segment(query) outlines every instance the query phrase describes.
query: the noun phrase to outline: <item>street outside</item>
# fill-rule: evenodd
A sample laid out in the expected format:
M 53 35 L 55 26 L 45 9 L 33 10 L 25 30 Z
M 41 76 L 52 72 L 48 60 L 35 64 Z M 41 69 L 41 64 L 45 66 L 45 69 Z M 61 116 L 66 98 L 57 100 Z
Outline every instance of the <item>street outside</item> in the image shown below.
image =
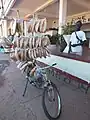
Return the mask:
M 29 85 L 26 93 L 24 97 L 22 95 L 24 90 L 26 79 L 25 81 L 25 76 L 21 73 L 19 69 L 16 68 L 16 63 L 10 60 L 8 55 L 0 54 L 0 120 L 48 120 L 43 111 L 42 106 L 42 91 L 35 88 Z M 59 90 L 62 100 L 62 113 L 60 118 L 58 119 L 61 120 L 90 120 L 90 89 L 86 95 L 82 90 L 81 90 L 76 87 L 76 85 L 67 84 L 62 80 L 63 78 L 59 80 L 59 78 L 56 80 L 55 76 L 50 75 L 49 77 L 57 86 Z

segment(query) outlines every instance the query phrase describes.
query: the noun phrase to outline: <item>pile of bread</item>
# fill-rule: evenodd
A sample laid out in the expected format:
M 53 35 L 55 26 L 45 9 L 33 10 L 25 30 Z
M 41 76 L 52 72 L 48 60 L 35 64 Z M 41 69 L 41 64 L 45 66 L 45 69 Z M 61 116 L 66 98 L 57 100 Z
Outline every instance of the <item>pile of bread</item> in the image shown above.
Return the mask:
M 13 47 L 14 51 L 15 52 L 10 53 L 11 60 L 12 58 L 15 61 L 19 61 L 18 64 L 18 68 L 22 69 L 20 70 L 24 70 L 28 67 L 27 66 L 31 64 L 32 66 L 33 60 L 34 60 L 39 57 L 41 58 L 43 57 L 47 58 L 45 57 L 50 56 L 50 52 L 47 48 L 48 45 L 50 45 L 50 41 L 48 37 L 42 34 L 43 33 L 46 31 L 46 19 L 43 19 L 39 20 L 33 20 L 29 26 L 29 29 L 28 30 L 32 35 L 28 37 L 22 36 L 19 38 L 14 40 L 13 44 L 14 48 Z M 37 34 L 38 33 L 40 34 Z
M 42 33 L 46 32 L 47 25 L 47 21 L 45 17 L 44 19 L 31 19 L 31 23 L 28 28 L 28 32 L 30 33 L 31 32 L 37 32 L 35 33 L 39 32 Z
M 50 53 L 48 49 L 47 48 L 47 47 L 50 43 L 49 38 L 46 36 L 45 36 L 41 38 L 37 37 L 29 38 L 30 37 L 25 38 L 27 37 L 21 37 L 18 39 L 14 41 L 14 44 L 13 42 L 15 49 L 14 47 L 14 52 L 10 54 L 10 56 L 13 60 L 17 61 L 18 60 L 23 61 L 32 60 L 37 58 L 40 57 L 40 58 L 45 57 L 46 59 L 46 56 L 50 56 Z

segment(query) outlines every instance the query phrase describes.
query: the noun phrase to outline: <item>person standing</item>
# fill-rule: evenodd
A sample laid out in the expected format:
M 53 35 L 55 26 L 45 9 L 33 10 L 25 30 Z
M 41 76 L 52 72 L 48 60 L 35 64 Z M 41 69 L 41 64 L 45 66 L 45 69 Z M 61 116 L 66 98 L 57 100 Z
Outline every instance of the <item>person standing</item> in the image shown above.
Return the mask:
M 71 36 L 70 40 L 68 53 L 72 53 L 78 55 L 82 55 L 83 49 L 83 44 L 85 43 L 86 39 L 85 33 L 81 30 L 82 24 L 82 22 L 81 21 L 77 21 L 75 27 L 75 32 L 72 33 Z

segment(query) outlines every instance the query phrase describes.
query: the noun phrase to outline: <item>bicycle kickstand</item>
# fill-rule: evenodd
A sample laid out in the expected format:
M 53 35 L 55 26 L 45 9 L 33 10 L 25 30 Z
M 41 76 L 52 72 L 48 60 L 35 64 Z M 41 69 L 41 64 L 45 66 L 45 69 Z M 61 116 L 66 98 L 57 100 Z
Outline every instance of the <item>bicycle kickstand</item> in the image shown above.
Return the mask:
M 23 97 L 24 97 L 26 92 L 29 80 L 28 77 L 26 83 L 25 88 L 23 93 Z

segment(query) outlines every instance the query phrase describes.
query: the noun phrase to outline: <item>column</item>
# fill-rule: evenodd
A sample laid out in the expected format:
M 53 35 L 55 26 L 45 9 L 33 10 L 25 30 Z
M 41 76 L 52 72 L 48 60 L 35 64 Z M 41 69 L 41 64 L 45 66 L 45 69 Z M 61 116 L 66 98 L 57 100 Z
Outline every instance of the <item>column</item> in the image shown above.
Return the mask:
M 7 24 L 7 20 L 3 20 L 3 36 L 6 37 L 8 36 Z
M 2 28 L 2 36 L 4 36 L 4 21 L 2 19 L 2 26 L 1 24 Z
M 59 0 L 59 34 L 63 33 L 62 32 L 62 26 L 65 24 L 67 15 L 67 0 Z
M 0 38 L 2 35 L 2 26 L 0 24 Z

